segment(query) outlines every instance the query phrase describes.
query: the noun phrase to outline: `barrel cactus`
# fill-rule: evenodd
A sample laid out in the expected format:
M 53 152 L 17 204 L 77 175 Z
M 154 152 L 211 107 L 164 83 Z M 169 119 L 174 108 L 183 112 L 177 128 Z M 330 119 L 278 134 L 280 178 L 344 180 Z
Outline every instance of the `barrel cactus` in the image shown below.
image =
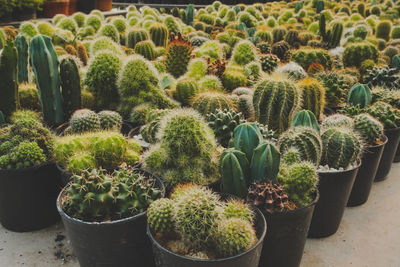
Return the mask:
M 307 110 L 302 110 L 298 112 L 293 116 L 290 126 L 292 128 L 300 126 L 304 126 L 309 127 L 319 132 L 320 129 L 319 128 L 318 122 L 315 116 L 311 111 Z
M 160 23 L 158 23 L 153 25 L 149 28 L 149 32 L 151 40 L 153 41 L 156 46 L 160 46 L 165 47 L 167 44 L 169 35 L 168 28 L 164 25 Z
M 370 104 L 372 99 L 371 94 L 370 88 L 366 85 L 357 83 L 350 90 L 347 99 L 347 103 L 353 105 L 358 105 L 362 108 L 366 107 Z
M 177 36 L 173 36 L 170 43 L 167 48 L 166 55 L 166 59 L 165 59 L 167 71 L 171 74 L 176 78 L 177 78 L 186 73 L 188 65 L 191 55 L 193 48 L 190 42 L 185 41 L 179 33 Z
M 135 53 L 141 55 L 150 61 L 155 59 L 156 57 L 156 52 L 155 47 L 153 42 L 149 40 L 146 40 L 136 43 L 135 48 Z
M 174 231 L 174 204 L 172 200 L 167 198 L 163 198 L 155 201 L 149 206 L 147 213 L 147 219 L 149 226 L 154 232 L 164 234 L 168 234 Z
M 99 116 L 93 111 L 86 109 L 81 109 L 76 111 L 75 111 L 71 117 L 70 122 L 70 128 L 71 126 L 73 132 L 76 133 L 81 133 L 91 131 L 99 131 L 101 126 Z
M 314 113 L 316 118 L 319 119 L 324 110 L 325 102 L 325 89 L 323 85 L 317 80 L 312 78 L 306 78 L 297 83 L 302 92 L 302 108 L 310 111 Z
M 135 28 L 133 28 L 127 33 L 125 42 L 128 48 L 135 48 L 136 44 L 139 42 L 150 39 L 149 38 L 149 36 L 146 30 Z
M 368 145 L 373 145 L 383 136 L 383 132 L 384 128 L 381 122 L 380 122 L 376 119 L 370 115 L 368 114 L 363 113 L 354 117 L 354 130 L 360 134 L 364 140 Z
M 122 119 L 121 115 L 117 112 L 108 110 L 104 110 L 100 112 L 99 111 L 98 115 L 100 122 L 101 129 L 106 130 L 113 130 L 120 131 L 122 126 Z
M 352 118 L 348 116 L 341 114 L 333 114 L 333 115 L 326 117 L 321 123 L 321 128 L 338 127 L 340 127 L 353 128 L 354 122 Z
M 192 98 L 198 93 L 199 93 L 199 88 L 197 83 L 195 80 L 188 78 L 184 79 L 182 79 L 177 81 L 176 88 L 174 92 L 173 90 L 173 95 L 174 99 L 175 99 L 183 104 L 183 105 L 188 106 L 191 102 Z
M 205 116 L 210 113 L 214 112 L 218 109 L 222 110 L 227 109 L 235 109 L 234 103 L 232 99 L 227 95 L 223 93 L 215 92 L 203 92 L 194 97 L 192 101 L 192 107 L 200 113 Z

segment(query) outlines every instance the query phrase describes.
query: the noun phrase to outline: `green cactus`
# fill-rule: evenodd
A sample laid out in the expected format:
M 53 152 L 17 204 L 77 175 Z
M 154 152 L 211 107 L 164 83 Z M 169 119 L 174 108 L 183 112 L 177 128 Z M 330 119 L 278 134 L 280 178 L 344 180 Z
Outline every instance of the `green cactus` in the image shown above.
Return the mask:
M 376 119 L 368 114 L 363 113 L 354 117 L 354 130 L 360 134 L 368 145 L 374 145 L 383 136 L 383 132 L 384 128 L 381 122 L 380 122 Z
M 141 128 L 140 132 L 144 141 L 145 141 L 152 144 L 157 143 L 159 140 L 157 134 L 160 127 L 160 123 L 162 119 L 168 112 L 167 110 L 163 110 L 153 109 L 147 114 L 146 119 L 146 125 L 145 125 Z
M 344 28 L 343 23 L 339 22 L 332 22 L 330 26 L 330 30 L 328 30 L 327 35 L 327 41 L 328 45 L 330 48 L 334 48 L 340 45 L 340 42 L 343 34 Z
M 141 55 L 147 59 L 148 60 L 153 60 L 156 58 L 156 54 L 155 47 L 152 41 L 148 40 L 146 40 L 136 43 L 135 48 L 135 53 Z
M 244 118 L 250 120 L 250 121 L 254 120 L 254 110 L 252 97 L 252 93 L 251 89 L 251 94 L 243 94 L 239 95 L 235 92 L 240 92 L 236 90 L 238 89 L 242 89 L 243 88 L 238 88 L 233 91 L 232 97 L 237 108 L 237 110 L 243 114 Z
M 382 21 L 377 25 L 376 30 L 376 37 L 382 39 L 389 41 L 390 37 L 390 35 L 392 27 L 392 23 L 389 21 Z
M 344 76 L 338 73 L 334 72 L 321 72 L 316 77 L 322 84 L 325 89 L 325 95 L 326 105 L 331 107 L 335 107 L 339 106 L 345 102 L 346 97 L 348 88 L 349 88 L 349 84 L 344 80 Z M 321 108 L 320 112 L 324 111 Z
M 174 227 L 174 204 L 172 200 L 167 198 L 163 198 L 157 200 L 150 204 L 147 213 L 147 221 L 151 229 L 156 233 L 167 234 L 171 233 L 175 230 Z
M 107 51 L 111 52 L 116 55 L 123 55 L 124 53 L 120 46 L 111 39 L 107 37 L 101 36 L 103 37 L 98 37 L 94 40 L 91 42 L 89 50 L 92 58 L 93 57 L 97 55 L 97 54 L 101 52 L 106 52 L 103 50 L 109 50 Z
M 188 66 L 188 70 L 185 76 L 187 76 L 196 80 L 200 80 L 202 78 L 207 74 L 208 66 L 207 61 L 206 61 L 203 59 L 194 59 L 190 61 Z
M 360 67 L 362 62 L 368 59 L 372 60 L 376 63 L 378 59 L 378 52 L 377 48 L 373 45 L 369 43 L 355 43 L 346 47 L 346 48 L 343 54 L 343 62 L 346 67 L 354 66 L 356 67 Z
M 3 113 L 6 119 L 16 110 L 19 105 L 18 96 L 18 86 L 17 73 L 18 61 L 17 50 L 12 40 L 8 39 L 4 47 L 1 52 L 0 57 L 0 73 L 2 76 L 0 86 L 1 98 L 0 105 L 0 109 Z
M 308 110 L 301 110 L 294 115 L 291 122 L 290 127 L 293 128 L 300 126 L 304 126 L 309 127 L 313 129 L 318 132 L 319 132 L 320 129 L 319 128 L 318 122 L 314 113 Z
M 186 8 L 186 19 L 185 23 L 188 25 L 192 26 L 193 25 L 195 9 L 193 4 L 189 4 Z
M 234 146 L 237 150 L 242 151 L 245 153 L 249 163 L 251 163 L 253 156 L 254 151 L 262 141 L 263 137 L 257 124 L 255 123 L 246 122 L 241 124 L 235 128 L 234 133 Z
M 122 124 L 122 118 L 118 112 L 108 110 L 104 110 L 100 112 L 99 111 L 98 116 L 100 120 L 101 129 L 106 130 L 115 130 L 119 132 L 121 130 Z
M 334 114 L 325 118 L 321 123 L 321 128 L 338 127 L 340 127 L 353 128 L 354 122 L 354 120 L 350 117 L 345 115 L 339 114 Z
M 376 118 L 383 124 L 385 129 L 394 129 L 400 127 L 400 111 L 394 108 L 390 105 L 386 103 L 379 101 L 370 106 L 365 110 L 371 115 Z
M 398 76 L 398 72 L 397 69 L 385 66 L 383 67 L 373 67 L 373 69 L 369 71 L 367 75 L 364 76 L 364 82 L 368 84 L 368 86 L 380 86 L 388 88 L 398 88 L 400 85 L 400 80 Z
M 321 139 L 317 131 L 309 127 L 295 127 L 297 128 L 290 129 L 285 132 L 280 136 L 278 144 L 281 153 L 284 154 L 288 151 L 293 148 L 297 149 L 303 160 L 308 161 L 312 163 L 316 166 L 318 166 L 321 159 L 322 146 Z
M 292 47 L 295 48 L 299 48 L 300 44 L 299 33 L 297 30 L 289 30 L 285 37 L 285 41 Z
M 302 161 L 300 152 L 295 148 L 293 147 L 291 148 L 290 148 L 282 155 L 281 159 L 281 163 L 287 165 L 292 165 L 296 163 L 300 163 Z
M 123 136 L 119 134 L 110 132 L 111 133 L 102 133 L 97 135 L 93 142 L 90 146 L 97 164 L 102 167 L 107 169 L 112 168 L 119 165 L 120 163 L 124 161 L 126 155 L 127 147 L 127 143 Z
M 37 35 L 38 33 L 36 26 L 31 22 L 27 21 L 29 22 L 23 22 L 20 26 L 20 32 L 24 35 L 29 39 L 30 39 Z
M 321 165 L 327 165 L 331 168 L 339 169 L 341 168 L 346 169 L 352 164 L 353 164 L 359 160 L 362 150 L 363 146 L 358 135 L 351 129 L 344 127 L 331 127 L 329 128 L 325 128 L 321 135 L 322 142 L 323 146 L 323 150 L 321 160 Z
M 247 82 L 247 78 L 242 68 L 228 68 L 223 74 L 221 78 L 222 83 L 225 90 L 230 92 L 239 87 L 241 87 L 246 86 Z
M 223 93 L 215 92 L 202 92 L 197 95 L 197 96 L 193 98 L 192 103 L 192 107 L 204 116 L 205 116 L 210 113 L 213 113 L 218 109 L 222 110 L 227 109 L 235 109 L 234 103 L 230 96 Z
M 173 36 L 171 41 L 167 48 L 165 61 L 167 72 L 177 78 L 186 73 L 189 61 L 190 61 L 191 55 L 193 48 L 190 42 L 185 41 L 179 33 L 177 36 Z
M 15 45 L 17 49 L 18 53 L 18 82 L 20 83 L 24 83 L 28 82 L 28 51 L 29 45 L 25 36 L 23 35 L 18 35 L 15 40 Z
M 131 168 L 127 167 L 123 167 L 109 175 L 104 169 L 94 169 L 90 171 L 84 171 L 79 175 L 74 175 L 71 183 L 67 188 L 65 194 L 65 201 L 63 204 L 64 211 L 69 215 L 77 219 L 92 222 L 102 222 L 108 220 L 115 220 L 132 216 L 145 212 L 148 206 L 161 195 L 161 191 L 154 186 L 154 180 L 145 177 Z
M 168 40 L 169 35 L 168 28 L 164 25 L 160 23 L 158 23 L 153 25 L 149 28 L 149 32 L 151 40 L 154 42 L 155 46 L 160 47 L 158 46 L 165 47 L 167 46 Z
M 278 57 L 273 54 L 262 54 L 264 55 L 260 55 L 260 62 L 263 71 L 269 74 L 273 72 L 278 66 L 280 61 Z
M 148 40 L 149 38 L 149 36 L 146 30 L 142 29 L 134 28 L 130 30 L 126 36 L 126 40 L 125 42 L 128 48 L 130 48 L 134 49 L 137 43 L 143 41 Z
M 230 141 L 233 136 L 234 129 L 241 123 L 241 113 L 238 113 L 231 109 L 229 110 L 226 109 L 222 110 L 218 109 L 213 113 L 207 114 L 208 125 L 213 131 L 219 143 L 220 144 L 225 147 L 228 147 Z
M 245 220 L 238 218 L 232 218 L 228 219 L 221 220 L 217 227 L 216 234 L 214 238 L 216 243 L 216 251 L 217 255 L 224 258 L 234 256 L 244 252 L 248 250 L 256 243 L 257 239 L 255 231 L 251 223 Z
M 272 78 L 263 80 L 255 86 L 255 89 L 253 97 L 253 102 L 255 110 L 255 117 L 258 122 L 269 126 L 269 128 L 280 134 L 288 128 L 292 115 L 298 110 L 300 102 L 300 92 L 296 85 L 283 77 L 270 77 Z
M 283 165 L 280 171 L 278 180 L 282 185 L 290 200 L 295 203 L 298 208 L 304 207 L 308 205 L 313 201 L 314 197 L 315 190 L 318 183 L 318 174 L 316 173 L 315 166 L 307 162 L 300 162 L 289 166 Z
M 358 83 L 357 82 L 350 90 L 347 99 L 347 103 L 351 105 L 358 105 L 362 108 L 368 107 L 372 100 L 370 88 L 366 85 Z
M 20 109 L 15 112 L 10 116 L 9 120 L 11 123 L 15 123 L 19 121 L 20 120 L 33 120 L 38 122 L 42 122 L 42 120 L 40 114 L 34 111 L 30 110 L 26 110 Z
M 93 111 L 86 109 L 80 109 L 75 111 L 72 115 L 69 123 L 73 133 L 82 133 L 92 131 L 96 131 L 100 130 L 100 120 L 98 115 Z
M 61 60 L 60 65 L 60 73 L 62 92 L 63 101 L 64 119 L 67 120 L 69 119 L 74 111 L 82 107 L 81 94 L 81 86 L 78 66 L 74 58 L 70 57 L 66 57 Z
M 120 35 L 116 27 L 112 24 L 105 24 L 99 29 L 98 34 L 100 36 L 104 36 L 109 38 L 115 42 L 116 43 L 120 43 Z
M 93 155 L 89 152 L 85 151 L 81 151 L 74 154 L 69 158 L 67 168 L 69 172 L 74 173 L 81 173 L 82 171 L 83 170 L 92 169 L 96 167 L 95 159 Z
M 292 55 L 291 54 L 290 47 L 288 43 L 286 41 L 282 40 L 273 44 L 271 48 L 271 53 L 276 55 L 282 62 L 286 62 L 290 61 Z
M 183 104 L 183 105 L 188 106 L 191 102 L 192 98 L 200 91 L 197 83 L 195 80 L 188 78 L 184 79 L 182 79 L 177 82 L 175 91 L 173 91 L 173 95 L 174 99 L 175 99 Z
M 245 220 L 249 222 L 253 222 L 254 213 L 251 209 L 249 205 L 245 203 L 242 199 L 238 199 L 232 198 L 226 202 L 226 205 L 224 205 L 223 212 L 223 216 L 228 219 L 231 218 L 237 218 Z
M 273 39 L 273 43 L 276 43 L 280 41 L 284 40 L 285 36 L 287 33 L 287 32 L 286 28 L 282 27 L 277 27 L 272 30 Z
M 25 141 L 20 143 L 15 147 L 11 151 L 9 157 L 9 161 L 8 165 L 12 164 L 12 169 L 26 168 L 40 165 L 46 162 L 46 157 L 43 151 L 36 142 L 31 142 Z M 0 168 L 4 168 L 6 166 L 0 166 Z
M 181 31 L 180 27 L 175 18 L 171 16 L 167 16 L 164 20 L 164 24 L 166 25 L 170 34 L 172 33 L 175 34 L 179 34 Z
M 251 182 L 257 181 L 255 182 L 266 181 L 271 181 L 276 184 L 277 180 L 277 175 L 279 171 L 280 159 L 280 153 L 276 147 L 271 142 L 263 141 L 255 148 L 253 154 L 250 167 L 251 169 Z
M 66 17 L 64 18 L 63 18 L 55 25 L 59 28 L 65 30 L 67 30 L 75 34 L 77 33 L 78 27 L 77 23 L 72 18 Z
M 319 119 L 322 114 L 324 110 L 325 104 L 325 89 L 323 85 L 317 80 L 312 78 L 306 78 L 297 83 L 298 87 L 302 90 L 302 108 L 310 111 L 314 113 L 316 118 Z
M 73 14 L 73 19 L 74 19 L 78 26 L 79 27 L 83 27 L 85 25 L 86 15 L 83 13 L 81 12 L 77 12 Z
M 319 63 L 324 66 L 325 69 L 330 70 L 332 67 L 333 61 L 331 57 L 327 51 L 326 50 L 318 49 L 302 49 L 293 54 L 292 58 L 295 62 L 299 64 L 306 70 L 307 70 L 309 66 L 313 63 Z
M 238 44 L 237 43 L 232 53 L 232 57 L 233 63 L 244 66 L 245 65 L 255 60 L 256 58 L 256 53 L 254 45 L 249 41 L 245 40 L 241 40 Z
M 37 87 L 39 91 L 44 120 L 50 125 L 54 125 L 61 124 L 64 120 L 64 116 L 62 104 L 62 95 L 60 89 L 61 84 L 59 70 L 58 71 L 59 62 L 50 38 L 46 36 L 38 35 L 33 38 L 30 45 L 30 60 L 34 74 L 35 74 Z
M 221 82 L 219 78 L 217 76 L 213 75 L 207 75 L 205 76 L 199 80 L 199 86 L 201 91 L 222 91 L 223 87 Z

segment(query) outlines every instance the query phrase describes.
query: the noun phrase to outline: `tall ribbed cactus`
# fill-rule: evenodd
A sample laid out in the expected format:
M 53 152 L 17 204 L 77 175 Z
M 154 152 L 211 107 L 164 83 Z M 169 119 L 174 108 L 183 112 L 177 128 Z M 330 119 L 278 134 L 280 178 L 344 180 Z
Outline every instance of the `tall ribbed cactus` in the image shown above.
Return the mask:
M 285 132 L 281 135 L 278 144 L 279 144 L 280 152 L 283 154 L 289 150 L 293 148 L 297 149 L 302 159 L 311 162 L 318 167 L 321 158 L 322 146 L 321 139 L 318 133 L 314 129 L 307 127 L 296 127 Z
M 166 54 L 165 62 L 167 71 L 176 78 L 177 78 L 186 73 L 189 61 L 190 61 L 191 55 L 193 48 L 190 42 L 185 41 L 179 33 L 177 36 L 172 36 L 171 41 L 167 49 Z
M 64 118 L 62 103 L 62 97 L 60 89 L 60 77 L 58 68 L 59 62 L 55 51 L 49 37 L 41 35 L 37 35 L 31 40 L 30 49 L 30 60 L 36 79 L 37 87 L 39 91 L 44 120 L 50 125 L 56 125 L 62 123 Z
M 17 50 L 12 40 L 8 39 L 0 55 L 0 109 L 7 119 L 17 108 L 18 104 L 18 94 L 17 71 Z
M 135 48 L 135 53 L 138 54 L 142 55 L 142 56 L 151 61 L 152 60 L 156 58 L 156 54 L 155 47 L 152 41 L 148 40 L 144 40 L 146 41 L 143 41 L 136 43 Z
M 194 17 L 194 6 L 193 4 L 189 4 L 186 9 L 186 19 L 185 23 L 188 25 L 192 26 L 193 25 Z
M 137 43 L 146 40 L 150 39 L 149 38 L 147 31 L 143 29 L 139 29 L 135 28 L 128 32 L 126 39 L 126 42 L 125 42 L 128 48 L 134 48 L 136 44 Z
M 302 80 L 297 84 L 302 92 L 302 108 L 308 110 L 312 111 L 315 115 L 317 119 L 319 119 L 324 110 L 325 102 L 325 89 L 321 82 L 315 79 L 311 78 L 306 78 Z
M 271 142 L 263 141 L 258 145 L 254 151 L 252 159 L 250 169 L 251 167 L 251 178 L 252 182 L 257 181 L 257 182 L 266 181 L 272 181 L 273 183 L 277 183 L 277 175 L 279 171 L 280 161 L 280 153 L 276 147 Z
M 179 80 L 177 83 L 175 91 L 173 93 L 173 97 L 184 105 L 187 106 L 191 103 L 192 98 L 198 93 L 199 93 L 199 88 L 195 80 L 188 78 L 187 79 Z
M 370 88 L 366 85 L 358 83 L 357 82 L 350 90 L 348 94 L 347 103 L 348 103 L 355 106 L 355 105 L 359 105 L 362 109 L 370 105 L 372 99 L 371 92 Z
M 297 111 L 300 101 L 300 94 L 298 89 L 291 81 L 282 79 L 266 79 L 256 85 L 253 97 L 253 103 L 255 111 L 255 116 L 257 121 L 265 125 L 268 125 L 269 128 L 275 131 L 280 134 L 288 128 L 292 115 Z
M 167 45 L 168 39 L 169 34 L 168 29 L 164 24 L 159 23 L 152 25 L 149 29 L 149 31 L 151 39 L 157 47 L 159 46 L 164 47 Z
M 327 165 L 331 168 L 339 169 L 340 168 L 346 169 L 348 167 L 359 159 L 362 149 L 362 145 L 360 141 L 360 137 L 351 129 L 343 127 L 340 128 L 336 127 L 325 129 L 325 131 L 322 134 L 323 151 L 321 159 L 321 165 Z
M 234 133 L 234 145 L 236 149 L 244 152 L 249 162 L 251 162 L 253 155 L 254 150 L 259 144 L 263 139 L 261 132 L 256 123 L 254 123 L 246 122 L 239 125 L 235 128 Z
M 25 36 L 23 35 L 18 35 L 15 40 L 15 44 L 18 52 L 18 82 L 20 83 L 24 83 L 28 82 L 28 50 L 29 46 Z
M 60 72 L 62 91 L 63 101 L 64 119 L 68 120 L 74 111 L 81 108 L 81 86 L 80 81 L 79 70 L 77 65 L 75 61 L 72 57 L 67 57 L 62 60 L 60 64 Z
M 333 24 L 332 22 L 331 28 L 328 32 L 328 41 L 329 47 L 335 48 L 335 47 L 339 46 L 342 36 L 344 28 L 343 23 L 339 22 L 334 22 Z

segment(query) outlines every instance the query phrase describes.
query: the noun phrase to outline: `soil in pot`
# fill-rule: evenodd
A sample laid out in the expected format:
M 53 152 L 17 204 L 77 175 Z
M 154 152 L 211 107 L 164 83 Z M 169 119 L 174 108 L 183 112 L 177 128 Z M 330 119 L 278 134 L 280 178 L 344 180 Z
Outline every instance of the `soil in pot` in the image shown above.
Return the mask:
M 69 13 L 69 1 L 47 1 L 43 3 L 44 15 L 47 18 L 53 18 L 55 15 L 60 14 L 68 15 Z
M 318 187 L 320 198 L 316 206 L 313 214 L 308 236 L 312 238 L 317 238 L 329 236 L 335 233 L 338 229 L 343 216 L 344 210 L 348 201 L 352 188 L 353 184 L 361 163 L 360 162 L 357 166 L 349 170 L 332 172 L 319 172 L 319 182 Z
M 387 142 L 387 138 L 385 135 L 380 143 L 374 146 L 366 147 L 363 153 L 361 165 L 358 172 L 348 201 L 347 206 L 356 206 L 364 204 L 368 199 L 371 189 L 378 167 L 380 161 L 383 153 L 384 148 Z
M 292 267 L 296 267 L 300 265 L 310 225 L 312 216 L 316 203 L 318 202 L 319 196 L 317 191 L 313 202 L 306 207 L 297 209 L 290 211 L 267 213 L 263 213 L 265 217 L 268 227 L 268 232 L 264 240 L 263 250 L 261 255 L 259 267 L 279 266 Z
M 255 267 L 259 266 L 259 258 L 261 254 L 264 238 L 266 234 L 267 227 L 263 214 L 257 209 L 255 209 L 255 223 L 256 233 L 259 240 L 252 248 L 247 251 L 235 256 L 223 259 L 209 260 L 199 259 L 187 257 L 174 253 L 163 247 L 153 236 L 148 226 L 147 227 L 147 233 L 152 243 L 154 259 L 157 267 L 165 267 L 169 266 L 184 267 Z
M 121 267 L 142 266 L 150 267 L 154 266 L 154 264 L 150 242 L 146 234 L 146 229 L 147 221 L 145 212 L 139 214 L 128 218 L 107 222 L 87 222 L 73 218 L 64 212 L 62 208 L 62 202 L 65 196 L 65 187 L 58 196 L 57 203 L 57 209 L 60 214 L 73 248 L 74 252 L 78 259 L 81 267 L 105 266 L 112 267 L 116 266 Z M 161 197 L 164 196 L 164 187 L 160 179 L 156 178 L 156 185 L 163 189 Z M 143 174 L 150 176 L 147 172 Z
M 395 128 L 397 129 L 391 129 L 385 130 L 385 135 L 386 135 L 388 139 L 387 143 L 384 148 L 380 163 L 379 164 L 377 172 L 375 177 L 375 181 L 382 181 L 386 179 L 389 173 L 396 153 L 400 140 L 400 128 Z
M 60 219 L 55 205 L 55 201 L 60 190 L 60 174 L 55 164 L 49 163 L 42 165 L 25 169 L 5 170 L 0 170 L 0 223 L 8 230 L 19 232 L 25 232 L 39 230 L 47 227 L 55 223 Z

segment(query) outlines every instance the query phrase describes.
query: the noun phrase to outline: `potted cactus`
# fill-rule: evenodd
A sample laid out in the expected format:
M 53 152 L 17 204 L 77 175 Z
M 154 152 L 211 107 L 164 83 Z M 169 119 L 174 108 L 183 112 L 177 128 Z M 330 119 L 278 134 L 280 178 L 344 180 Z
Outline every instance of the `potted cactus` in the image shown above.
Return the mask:
M 268 224 L 268 233 L 265 238 L 259 266 L 298 266 L 301 260 L 313 211 L 318 198 L 316 187 L 318 180 L 315 166 L 309 162 L 302 162 L 300 158 L 315 153 L 318 162 L 321 152 L 321 142 L 318 133 L 311 128 L 299 127 L 294 131 L 290 130 L 282 134 L 280 144 L 281 152 L 284 156 L 281 161 L 281 155 L 273 141 L 264 139 L 256 123 L 246 122 L 236 127 L 234 133 L 234 148 L 230 148 L 223 152 L 220 159 L 220 170 L 222 178 L 222 191 L 233 194 L 246 199 L 247 202 L 259 208 L 263 214 Z M 296 132 L 302 132 L 302 135 L 292 136 Z M 299 143 L 299 149 L 295 149 L 295 142 Z M 308 140 L 313 141 L 307 144 Z
M 150 244 L 146 236 L 146 210 L 151 203 L 158 198 L 164 196 L 164 188 L 162 183 L 159 179 L 139 170 L 123 164 L 116 170 L 109 172 L 100 168 L 85 170 L 78 174 L 73 175 L 72 180 L 60 193 L 57 200 L 57 207 L 67 231 L 68 236 L 71 240 L 72 246 L 81 266 L 127 266 L 134 262 L 141 266 L 153 266 Z
M 47 18 L 53 18 L 55 15 L 60 14 L 69 15 L 69 1 L 67 0 L 46 0 L 43 5 L 44 12 L 44 16 Z
M 352 118 L 342 115 L 331 115 L 322 121 L 321 126 L 322 152 L 320 166 L 318 170 L 319 176 L 319 183 L 318 187 L 320 194 L 320 199 L 315 208 L 309 232 L 309 237 L 323 237 L 331 235 L 335 233 L 339 227 L 345 208 L 349 198 L 354 181 L 361 163 L 360 158 L 363 147 L 363 142 L 360 135 L 354 131 Z
M 147 232 L 152 242 L 155 261 L 157 267 L 172 266 L 190 267 L 195 266 L 217 266 L 226 267 L 231 266 L 258 267 L 259 259 L 266 230 L 266 222 L 260 211 L 256 208 L 252 209 L 241 200 L 228 197 L 226 201 L 217 194 L 203 186 L 192 184 L 186 184 L 176 187 L 170 198 L 160 199 L 152 203 L 148 210 L 148 228 Z
M 43 126 L 38 114 L 31 111 L 16 111 L 8 120 L 12 123 L 0 130 L 0 223 L 7 229 L 18 232 L 35 231 L 49 226 L 55 223 L 59 219 L 54 202 L 60 190 L 60 174 L 55 165 L 53 152 L 54 140 L 49 130 Z

